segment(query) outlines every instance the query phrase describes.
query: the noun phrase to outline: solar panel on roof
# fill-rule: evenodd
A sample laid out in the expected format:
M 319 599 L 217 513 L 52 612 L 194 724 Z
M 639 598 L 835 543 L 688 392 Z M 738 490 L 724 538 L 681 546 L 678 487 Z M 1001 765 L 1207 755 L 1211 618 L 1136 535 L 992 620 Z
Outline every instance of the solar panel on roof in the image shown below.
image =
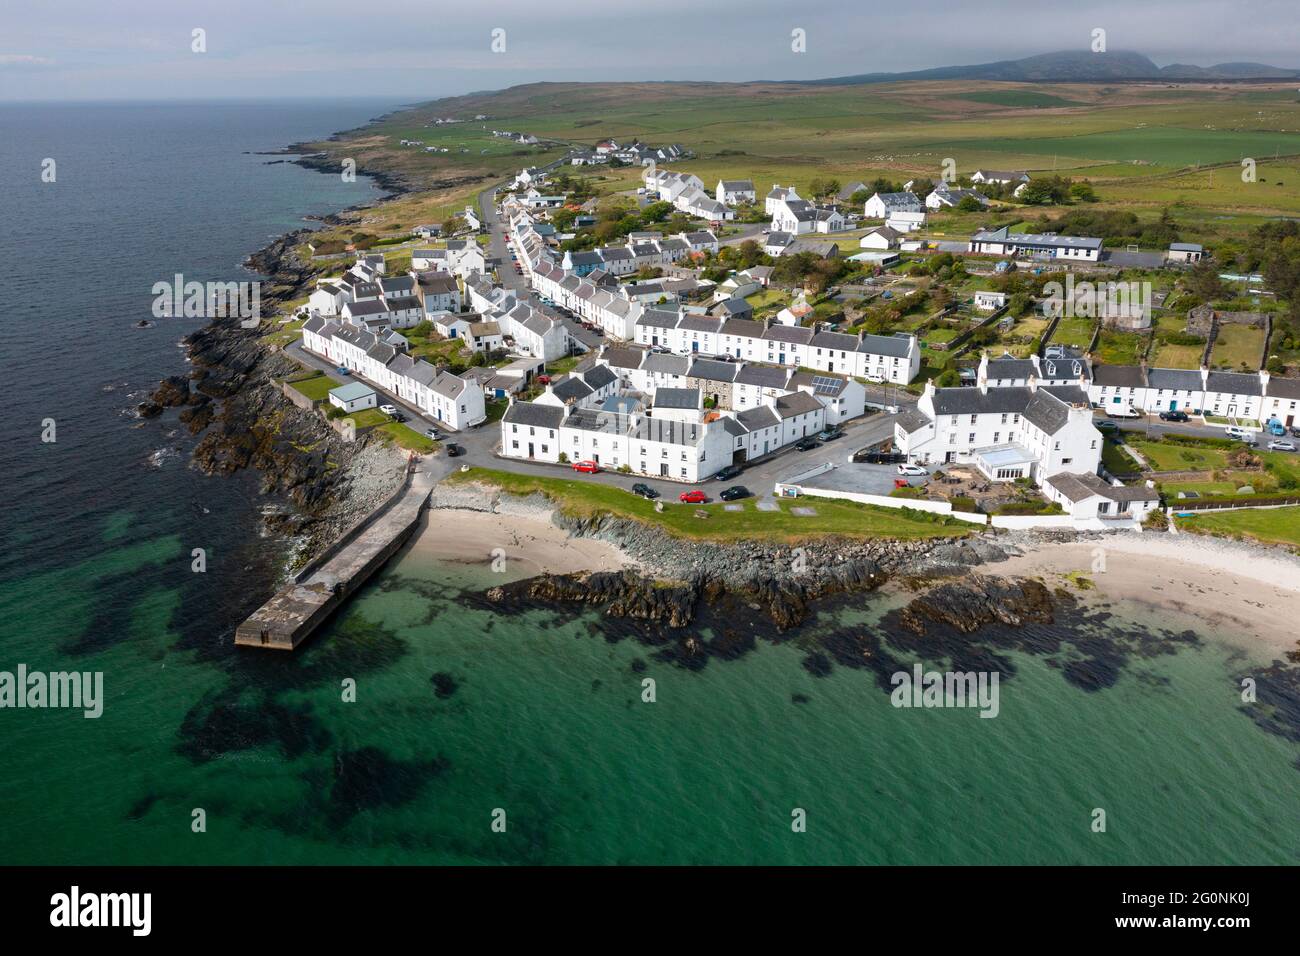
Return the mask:
M 823 376 L 813 376 L 812 383 L 815 391 L 819 391 L 825 393 L 833 393 L 838 392 L 841 384 L 840 380 L 831 377 Z

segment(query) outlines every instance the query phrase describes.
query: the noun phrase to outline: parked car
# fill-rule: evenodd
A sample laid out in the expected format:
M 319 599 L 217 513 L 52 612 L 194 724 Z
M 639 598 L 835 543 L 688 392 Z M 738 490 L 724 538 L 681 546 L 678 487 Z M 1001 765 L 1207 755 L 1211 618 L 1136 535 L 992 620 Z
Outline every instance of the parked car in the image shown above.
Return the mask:
M 433 440 L 438 440 L 442 437 L 436 428 L 429 428 L 425 430 L 425 436 Z
M 648 500 L 653 500 L 660 497 L 660 493 L 651 487 L 643 483 L 635 483 L 631 489 L 633 493 Z
M 1268 443 L 1268 449 L 1274 451 L 1296 452 L 1297 446 L 1294 442 L 1287 440 L 1276 439 Z
M 834 427 L 829 427 L 820 432 L 816 437 L 823 442 L 827 442 L 835 440 L 844 436 L 844 432 L 838 428 Z
M 802 439 L 794 445 L 796 449 L 801 452 L 817 448 L 819 443 L 815 437 L 810 436 Z
M 575 472 L 594 474 L 601 470 L 597 462 L 593 460 L 580 460 L 573 462 L 572 467 Z
M 1113 406 L 1106 409 L 1106 414 L 1111 418 L 1131 419 L 1142 418 L 1141 414 L 1131 406 Z
M 550 375 L 546 374 L 541 374 L 536 377 L 537 384 L 546 385 L 551 384 L 552 379 Z
M 743 486 L 738 485 L 727 488 L 719 494 L 719 498 L 724 501 L 732 501 L 752 496 L 749 490 Z
M 400 423 L 404 423 L 408 421 L 408 417 L 400 411 L 395 411 L 392 415 L 393 420 Z
M 1230 425 L 1225 428 L 1225 435 L 1229 438 L 1241 441 L 1249 445 L 1257 444 L 1254 432 L 1240 426 Z
M 395 416 L 397 413 L 397 408 L 391 404 L 384 404 L 379 406 L 379 411 L 391 417 Z
M 928 476 L 928 471 L 923 467 L 919 465 L 907 463 L 902 463 L 897 466 L 897 474 L 901 476 L 923 477 Z
M 1287 429 L 1280 421 L 1273 419 L 1266 423 L 1266 427 L 1270 434 L 1276 437 L 1283 437 L 1287 435 Z
M 340 375 L 350 375 L 349 369 L 345 366 L 336 367 L 335 372 Z
M 696 489 L 679 494 L 679 500 L 683 503 L 700 504 L 708 502 L 709 498 L 702 490 Z
M 738 476 L 742 473 L 743 469 L 741 466 L 733 464 L 725 467 L 717 472 L 714 476 L 715 480 L 729 480 Z
M 1188 422 L 1190 419 L 1186 412 L 1174 410 L 1170 410 L 1160 412 L 1159 417 L 1161 420 L 1173 422 Z
M 464 448 L 454 443 L 448 443 L 445 447 L 446 452 L 449 457 L 458 457 L 464 454 Z
M 1119 427 L 1115 422 L 1106 420 L 1099 420 L 1094 422 L 1095 427 L 1100 431 L 1107 432 L 1117 432 Z
M 1294 427 L 1294 426 L 1290 428 L 1290 432 L 1291 436 L 1296 438 L 1300 438 L 1300 427 Z

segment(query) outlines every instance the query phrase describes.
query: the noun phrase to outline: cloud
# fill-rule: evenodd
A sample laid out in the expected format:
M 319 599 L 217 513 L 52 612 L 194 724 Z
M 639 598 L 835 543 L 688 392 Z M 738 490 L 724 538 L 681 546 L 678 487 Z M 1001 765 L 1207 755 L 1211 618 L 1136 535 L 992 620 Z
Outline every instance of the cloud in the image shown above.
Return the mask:
M 25 54 L 0 54 L 0 66 L 44 66 L 53 65 L 55 61 L 50 58 Z

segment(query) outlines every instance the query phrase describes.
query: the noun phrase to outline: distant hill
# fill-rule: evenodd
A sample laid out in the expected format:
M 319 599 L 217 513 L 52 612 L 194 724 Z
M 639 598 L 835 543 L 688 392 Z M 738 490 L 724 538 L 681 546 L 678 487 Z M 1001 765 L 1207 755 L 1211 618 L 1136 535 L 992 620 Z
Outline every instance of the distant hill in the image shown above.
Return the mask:
M 897 73 L 875 73 L 836 77 L 802 82 L 808 85 L 842 85 L 910 80 L 978 80 L 1031 82 L 1060 81 L 1095 82 L 1099 81 L 1202 80 L 1231 80 L 1300 78 L 1300 71 L 1261 64 L 1234 62 L 1207 67 L 1179 64 L 1159 67 L 1146 56 L 1132 51 L 1114 51 L 1103 53 L 1073 50 L 1036 55 L 1020 59 L 970 65 L 944 67 Z

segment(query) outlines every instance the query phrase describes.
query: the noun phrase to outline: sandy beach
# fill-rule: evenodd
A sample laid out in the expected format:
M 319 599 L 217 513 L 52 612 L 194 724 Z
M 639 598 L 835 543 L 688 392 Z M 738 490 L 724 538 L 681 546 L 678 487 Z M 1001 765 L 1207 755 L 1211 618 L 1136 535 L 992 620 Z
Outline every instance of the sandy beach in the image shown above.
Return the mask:
M 512 580 L 534 576 L 545 572 L 562 573 L 615 570 L 635 566 L 635 562 L 617 547 L 599 540 L 569 537 L 568 533 L 552 524 L 549 512 L 509 513 L 492 513 L 484 511 L 440 508 L 428 511 L 426 520 L 411 544 L 412 553 L 431 558 L 487 568 L 502 555 L 506 562 L 506 574 Z
M 1046 543 L 1005 562 L 985 566 L 982 571 L 1003 576 L 1024 576 L 1065 581 L 1065 575 L 1080 574 L 1095 585 L 1095 592 L 1079 592 L 1116 606 L 1132 601 L 1192 616 L 1235 643 L 1280 651 L 1293 650 L 1300 635 L 1300 561 L 1284 552 L 1205 536 L 1154 534 L 1119 534 L 1101 539 L 1067 543 Z

